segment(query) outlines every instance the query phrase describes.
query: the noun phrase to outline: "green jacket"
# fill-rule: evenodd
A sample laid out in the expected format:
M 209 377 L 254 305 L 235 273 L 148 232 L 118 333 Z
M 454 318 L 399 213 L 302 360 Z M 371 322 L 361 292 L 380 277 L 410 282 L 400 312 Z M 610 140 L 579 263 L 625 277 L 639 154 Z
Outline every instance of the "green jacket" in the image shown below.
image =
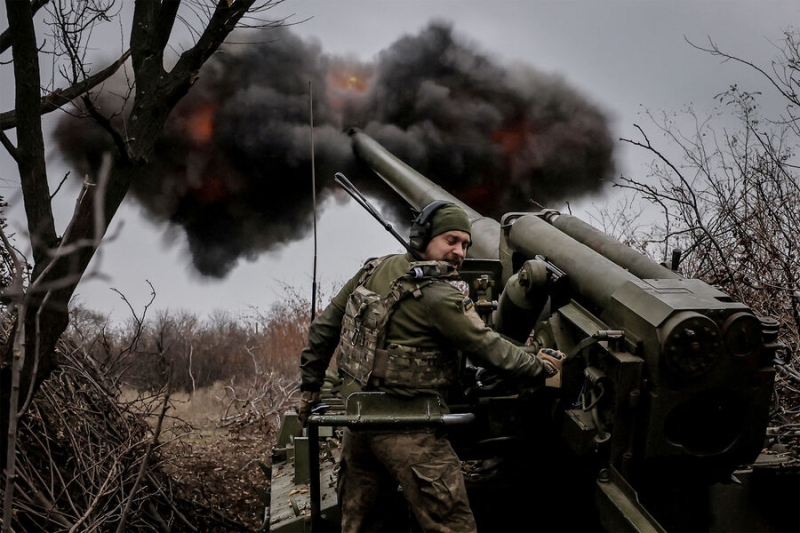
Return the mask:
M 422 288 L 422 298 L 406 298 L 398 304 L 388 323 L 385 344 L 395 343 L 411 347 L 439 349 L 455 357 L 455 350 L 461 350 L 480 362 L 520 378 L 538 378 L 543 375 L 543 364 L 538 358 L 510 342 L 486 326 L 475 311 L 470 299 L 466 297 L 453 285 L 445 281 L 437 281 Z M 319 390 L 339 339 L 342 320 L 348 299 L 362 277 L 363 267 L 337 294 L 326 308 L 311 324 L 308 343 L 301 355 L 302 390 Z M 383 296 L 389 293 L 392 282 L 406 273 L 413 258 L 408 253 L 391 256 L 378 265 L 364 284 L 366 288 Z M 380 389 L 394 394 L 408 396 L 442 392 L 429 390 L 393 387 Z

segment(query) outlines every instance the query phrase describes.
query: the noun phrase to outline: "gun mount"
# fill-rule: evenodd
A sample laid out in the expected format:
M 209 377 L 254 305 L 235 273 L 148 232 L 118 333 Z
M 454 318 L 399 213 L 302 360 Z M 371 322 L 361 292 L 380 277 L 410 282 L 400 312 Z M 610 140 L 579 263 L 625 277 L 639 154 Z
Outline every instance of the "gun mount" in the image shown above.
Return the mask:
M 453 412 L 474 414 L 472 423 L 449 430 L 451 441 L 464 462 L 471 502 L 481 529 L 513 530 L 519 522 L 501 520 L 497 501 L 511 508 L 508 512 L 535 516 L 523 529 L 566 530 L 598 529 L 647 531 L 715 529 L 717 520 L 710 511 L 713 484 L 729 481 L 736 470 L 755 461 L 763 447 L 774 380 L 777 321 L 755 315 L 751 309 L 716 288 L 657 263 L 571 215 L 547 209 L 534 213 L 508 213 L 499 221 L 485 217 L 399 160 L 366 134 L 351 129 L 354 154 L 416 210 L 435 200 L 448 200 L 462 207 L 473 222 L 472 247 L 460 273 L 470 283 L 473 299 L 487 324 L 517 342 L 558 349 L 569 356 L 556 382 L 533 394 L 522 394 L 503 378 L 467 364 L 461 388 L 449 400 Z

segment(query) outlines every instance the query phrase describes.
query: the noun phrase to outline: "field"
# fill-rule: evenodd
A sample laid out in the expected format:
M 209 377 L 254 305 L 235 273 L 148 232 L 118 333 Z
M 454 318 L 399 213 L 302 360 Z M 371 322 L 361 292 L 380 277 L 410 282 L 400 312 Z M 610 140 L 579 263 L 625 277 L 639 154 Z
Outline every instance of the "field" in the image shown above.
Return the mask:
M 298 360 L 308 322 L 308 313 L 288 303 L 273 311 L 247 316 L 217 315 L 204 322 L 187 313 L 165 314 L 145 321 L 137 317 L 122 326 L 109 325 L 92 312 L 75 312 L 69 336 L 59 345 L 60 367 L 41 385 L 18 429 L 12 525 L 15 531 L 207 532 L 258 531 L 264 526 L 269 498 L 269 467 L 274 433 L 283 412 L 294 405 L 299 378 Z M 4 483 L 0 495 L 5 499 Z
M 308 305 L 290 297 L 279 307 L 249 316 L 215 316 L 205 322 L 187 314 L 160 315 L 145 322 L 136 320 L 115 329 L 88 312 L 74 312 L 71 334 L 60 347 L 60 368 L 43 384 L 20 423 L 17 450 L 14 531 L 52 531 L 199 532 L 264 531 L 269 495 L 271 449 L 282 414 L 296 405 L 299 380 L 298 358 L 308 332 Z M 779 370 L 772 417 L 765 444 L 769 449 L 791 451 L 796 458 L 798 417 L 797 375 L 792 362 Z
M 203 531 L 259 530 L 265 522 L 265 497 L 269 484 L 268 469 L 274 434 L 273 420 L 238 417 L 232 420 L 224 420 L 227 406 L 224 402 L 224 391 L 220 386 L 198 390 L 193 397 L 185 393 L 174 396 L 173 422 L 170 431 L 175 437 L 163 446 L 161 467 L 172 480 L 179 498 L 193 503 L 206 510 L 207 527 Z

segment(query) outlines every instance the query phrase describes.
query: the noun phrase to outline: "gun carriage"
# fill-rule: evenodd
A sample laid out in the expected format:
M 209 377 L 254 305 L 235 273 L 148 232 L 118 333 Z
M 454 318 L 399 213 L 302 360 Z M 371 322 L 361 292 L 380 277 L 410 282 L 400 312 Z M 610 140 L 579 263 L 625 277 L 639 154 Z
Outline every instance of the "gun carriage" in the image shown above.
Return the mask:
M 485 217 L 400 161 L 365 133 L 350 131 L 355 156 L 416 210 L 435 200 L 446 200 L 463 207 L 473 224 L 472 246 L 460 274 L 469 282 L 472 300 L 488 325 L 517 343 L 559 349 L 568 356 L 562 372 L 537 391 L 522 391 L 504 377 L 473 365 L 465 353 L 461 384 L 448 398 L 452 413 L 442 413 L 433 405 L 418 405 L 400 417 L 380 416 L 380 399 L 367 396 L 336 398 L 336 377 L 330 376 L 328 412 L 311 417 L 306 438 L 289 413 L 277 444 L 276 465 L 305 464 L 295 483 L 310 479 L 310 502 L 292 506 L 295 516 L 277 518 L 274 503 L 271 530 L 298 530 L 336 526 L 336 512 L 332 478 L 335 461 L 323 462 L 323 475 L 317 480 L 320 441 L 330 458 L 335 426 L 365 424 L 444 424 L 462 461 L 479 530 L 620 530 L 647 531 L 715 529 L 720 519 L 709 511 L 716 484 L 729 481 L 736 470 L 755 461 L 762 449 L 773 388 L 778 322 L 754 314 L 750 308 L 702 281 L 681 276 L 676 255 L 671 268 L 655 262 L 577 218 L 548 209 L 533 213 L 508 213 L 499 221 Z

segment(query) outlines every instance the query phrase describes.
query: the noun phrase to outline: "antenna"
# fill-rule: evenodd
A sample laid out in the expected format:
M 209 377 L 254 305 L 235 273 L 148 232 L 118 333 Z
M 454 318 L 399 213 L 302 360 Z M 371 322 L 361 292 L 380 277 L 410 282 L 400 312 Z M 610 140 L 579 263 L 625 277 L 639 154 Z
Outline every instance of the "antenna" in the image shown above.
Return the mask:
M 371 204 L 363 195 L 348 179 L 343 173 L 337 172 L 335 175 L 335 182 L 341 186 L 353 199 L 363 207 L 390 233 L 397 239 L 416 260 L 422 260 L 422 258 L 417 250 L 415 250 L 402 238 L 392 226 Z
M 314 129 L 313 116 L 313 98 L 312 83 L 309 79 L 310 130 L 311 140 L 311 160 L 312 182 L 312 204 L 313 226 L 313 265 L 312 282 L 311 311 L 310 320 L 313 321 L 316 315 L 317 287 L 317 217 L 316 194 L 315 164 L 314 153 L 314 137 L 313 133 Z

